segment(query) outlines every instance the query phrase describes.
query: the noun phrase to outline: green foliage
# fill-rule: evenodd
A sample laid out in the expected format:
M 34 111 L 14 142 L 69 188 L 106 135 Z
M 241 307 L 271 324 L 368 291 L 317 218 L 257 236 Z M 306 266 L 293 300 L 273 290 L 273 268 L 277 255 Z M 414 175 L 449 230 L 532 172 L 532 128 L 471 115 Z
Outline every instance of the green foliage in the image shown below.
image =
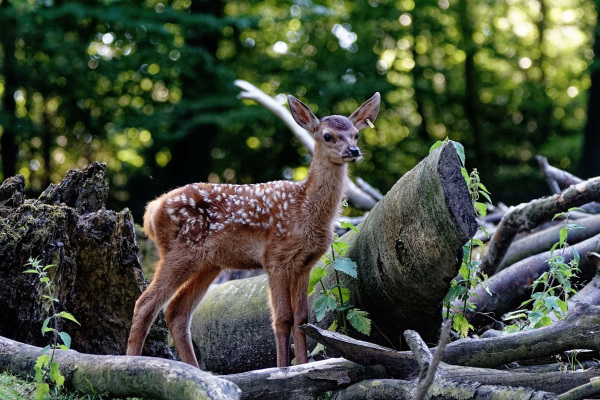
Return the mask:
M 345 256 L 349 246 L 336 235 L 331 245 L 331 255 L 324 256 L 322 260 L 326 266 L 332 265 L 336 283 L 329 288 L 326 288 L 323 279 L 327 277 L 328 271 L 323 267 L 315 267 L 311 272 L 308 290 L 309 296 L 316 292 L 319 285 L 321 289 L 315 302 L 315 317 L 318 322 L 324 319 L 328 312 L 335 312 L 336 318 L 329 329 L 336 331 L 339 325 L 342 333 L 348 334 L 349 330 L 347 321 L 356 331 L 369 336 L 371 328 L 371 322 L 366 311 L 360 310 L 350 303 L 350 290 L 344 286 L 340 278 L 339 272 L 356 279 L 357 275 L 357 266 L 355 262 Z M 348 222 L 341 222 L 342 226 L 347 229 L 351 229 L 358 233 L 358 229 L 352 224 Z M 314 350 L 319 351 L 322 347 Z
M 43 308 L 49 312 L 49 316 L 43 321 L 41 331 L 43 337 L 48 333 L 52 333 L 52 339 L 51 344 L 43 349 L 34 366 L 36 387 L 36 399 L 41 400 L 53 394 L 55 396 L 64 384 L 65 378 L 61 373 L 59 363 L 54 361 L 55 349 L 69 350 L 71 343 L 71 336 L 66 332 L 59 330 L 59 325 L 62 320 L 68 320 L 73 322 L 79 324 L 73 315 L 65 311 L 56 312 L 55 305 L 59 300 L 55 296 L 50 277 L 48 275 L 48 271 L 55 266 L 51 265 L 42 266 L 39 260 L 30 258 L 26 266 L 32 267 L 23 273 L 36 274 L 39 281 L 42 285 Z M 52 394 L 50 384 L 52 383 L 54 390 Z M 51 354 L 47 354 L 49 350 Z
M 535 329 L 553 324 L 549 315 L 553 314 L 559 320 L 565 319 L 568 311 L 568 305 L 567 301 L 570 295 L 578 292 L 571 286 L 571 279 L 576 277 L 576 273 L 580 271 L 579 267 L 580 257 L 576 249 L 572 249 L 573 257 L 569 262 L 565 261 L 564 252 L 569 246 L 567 242 L 568 234 L 571 230 L 583 228 L 577 224 L 569 223 L 569 213 L 575 210 L 584 210 L 574 207 L 565 212 L 555 214 L 554 219 L 564 217 L 567 225 L 559 231 L 559 241 L 552 246 L 549 259 L 546 261 L 549 269 L 533 282 L 532 287 L 533 292 L 530 299 L 523 302 L 516 311 L 507 314 L 503 320 L 516 322 L 506 327 L 507 331 L 514 331 L 522 329 Z M 526 306 L 532 307 L 527 310 L 522 310 Z
M 446 318 L 453 318 L 453 329 L 463 337 L 466 337 L 470 331 L 475 328 L 465 319 L 466 310 L 473 311 L 475 306 L 467 300 L 474 294 L 474 289 L 479 283 L 487 290 L 485 283 L 487 276 L 479 269 L 480 261 L 474 261 L 472 258 L 473 247 L 477 246 L 484 247 L 483 241 L 472 238 L 463 247 L 463 259 L 459 271 L 460 278 L 452 280 L 450 288 L 443 301 Z M 464 147 L 459 143 L 450 140 L 446 138 L 444 141 L 438 141 L 430 148 L 430 152 L 445 143 L 451 143 L 457 151 L 461 164 L 461 172 L 464 178 L 471 197 L 472 204 L 476 215 L 483 217 L 487 214 L 487 205 L 478 201 L 481 195 L 491 204 L 490 193 L 485 186 L 481 183 L 477 169 L 475 169 L 469 174 L 465 167 L 465 162 Z M 462 306 L 458 307 L 454 304 L 457 300 L 462 302 Z M 487 235 L 483 226 L 478 227 Z
M 307 102 L 321 116 L 331 113 L 347 114 L 378 90 L 384 95 L 376 130 L 365 129 L 360 138 L 365 160 L 353 170 L 383 192 L 427 154 L 428 144 L 446 136 L 466 144 L 463 152 L 478 165 L 487 183 L 494 177 L 492 190 L 504 201 L 529 198 L 545 189 L 542 179 L 531 174 L 538 168 L 532 160 L 537 151 L 549 157 L 552 163 L 572 169 L 581 151 L 581 131 L 586 119 L 585 101 L 590 78 L 586 71 L 595 56 L 591 48 L 596 17 L 593 1 L 567 0 L 532 8 L 525 2 L 448 1 L 305 1 L 251 2 L 240 0 L 208 1 L 68 1 L 12 0 L 0 3 L 0 55 L 0 123 L 2 179 L 15 172 L 25 174 L 28 191 L 42 191 L 50 181 L 57 182 L 67 170 L 95 160 L 107 162 L 113 206 L 128 206 L 139 219 L 147 199 L 174 186 L 199 180 L 245 183 L 285 178 L 301 179 L 311 159 L 306 149 L 298 147 L 283 124 L 259 106 L 237 100 L 233 80 L 239 78 L 251 81 L 272 97 L 290 93 Z

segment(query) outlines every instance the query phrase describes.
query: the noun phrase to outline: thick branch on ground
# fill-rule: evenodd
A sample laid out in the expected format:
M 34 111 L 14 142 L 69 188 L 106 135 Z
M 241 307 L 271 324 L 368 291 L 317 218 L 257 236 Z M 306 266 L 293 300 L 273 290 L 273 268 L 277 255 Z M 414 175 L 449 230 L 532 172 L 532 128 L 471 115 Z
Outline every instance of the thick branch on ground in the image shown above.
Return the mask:
M 512 208 L 502 219 L 498 228 L 489 244 L 489 248 L 480 265 L 481 270 L 489 276 L 493 275 L 504 257 L 507 250 L 520 228 L 530 229 L 543 222 L 551 220 L 555 214 L 566 211 L 570 208 L 579 206 L 600 199 L 600 176 L 569 187 L 563 193 L 535 200 Z
M 351 246 L 347 254 L 358 263 L 358 279 L 342 276 L 343 284 L 349 288 L 352 304 L 368 312 L 378 329 L 373 329 L 370 340 L 389 345 L 388 337 L 398 345 L 400 336 L 405 329 L 415 329 L 426 341 L 436 342 L 441 319 L 441 301 L 448 291 L 450 281 L 456 274 L 459 266 L 457 256 L 462 246 L 476 231 L 476 223 L 468 191 L 460 170 L 460 162 L 453 147 L 446 145 L 437 149 L 398 182 L 368 215 L 360 226 L 360 234 L 350 233 L 341 238 Z M 203 369 L 225 373 L 235 373 L 275 365 L 275 346 L 268 306 L 268 284 L 266 276 L 225 283 L 210 290 L 195 312 L 191 328 L 199 362 Z M 332 320 L 327 318 L 318 324 L 328 327 Z M 335 280 L 335 276 L 331 269 L 327 279 Z M 332 287 L 331 281 L 325 281 L 325 287 Z M 310 296 L 309 302 L 314 302 L 318 296 Z
M 502 261 L 497 268 L 497 272 L 527 257 L 547 251 L 559 240 L 559 231 L 566 226 L 566 220 L 563 220 L 555 225 L 540 231 L 527 235 L 513 242 L 510 246 Z M 584 228 L 571 230 L 568 234 L 567 241 L 571 245 L 587 239 L 600 233 L 600 215 L 594 215 L 577 220 L 576 223 Z
M 350 385 L 367 379 L 382 378 L 386 377 L 385 368 L 378 366 L 365 367 L 359 364 L 339 358 L 284 368 L 270 368 L 231 375 L 225 375 L 220 377 L 235 383 L 242 391 L 242 399 L 247 400 L 252 399 L 263 400 L 289 398 L 296 400 L 305 399 L 314 399 L 319 395 L 329 391 L 341 389 Z
M 524 259 L 499 272 L 484 283 L 492 294 L 488 294 L 483 285 L 478 284 L 469 300 L 475 307 L 475 311 L 467 311 L 466 316 L 474 326 L 481 326 L 499 319 L 506 313 L 516 308 L 524 301 L 531 297 L 531 284 L 549 269 L 547 261 L 550 257 L 550 251 Z M 600 252 L 600 236 L 596 236 L 568 247 L 561 253 L 566 263 L 572 261 L 575 249 L 581 256 L 579 278 L 584 281 L 591 279 L 596 271 L 596 266 L 583 256 L 589 252 Z M 459 301 L 454 304 L 459 307 Z
M 235 384 L 180 362 L 151 357 L 105 356 L 85 354 L 71 350 L 67 351 L 57 350 L 54 360 L 59 363 L 61 372 L 66 378 L 65 385 L 68 389 L 109 397 L 138 397 L 152 399 L 173 399 L 189 400 L 201 398 L 225 400 L 239 398 L 240 390 Z M 24 379 L 33 373 L 33 368 L 43 349 L 0 337 L 0 371 L 8 371 Z
M 308 132 L 296 124 L 288 109 L 247 81 L 241 80 L 237 80 L 233 83 L 243 90 L 239 95 L 240 98 L 254 100 L 282 120 L 295 136 L 312 155 L 314 146 L 314 140 Z M 363 210 L 368 210 L 372 209 L 379 199 L 373 196 L 368 192 L 362 190 L 347 177 L 346 180 L 346 193 L 349 203 L 356 208 Z
M 600 307 L 590 305 L 586 303 L 579 303 L 570 311 L 565 319 L 543 328 L 521 332 L 494 338 L 465 340 L 455 342 L 447 346 L 444 361 L 454 364 L 482 367 L 497 367 L 514 361 L 539 358 L 556 354 L 562 351 L 574 349 L 583 349 L 600 350 L 600 336 L 596 332 L 600 324 Z
M 458 381 L 441 378 L 436 378 L 427 394 L 432 398 L 437 398 L 449 400 L 472 400 L 507 399 L 549 400 L 558 398 L 555 394 L 521 387 L 512 387 L 485 385 L 467 381 Z M 390 399 L 401 400 L 413 400 L 416 389 L 416 383 L 411 381 L 387 379 L 382 380 L 377 379 L 360 382 L 338 392 L 333 396 L 331 400 L 360 400 L 364 399 L 375 400 L 386 400 Z
M 486 354 L 508 363 L 514 359 L 530 358 L 558 353 L 561 347 L 558 343 L 567 333 L 554 336 L 555 331 L 544 328 L 545 336 L 530 336 L 522 340 L 521 335 L 526 335 L 533 331 L 524 332 L 500 338 L 472 340 L 460 340 L 447 346 L 444 358 L 455 362 L 450 358 L 464 355 L 462 363 L 486 364 Z M 557 393 L 562 393 L 587 382 L 591 378 L 600 375 L 600 371 L 593 369 L 582 372 L 570 373 L 560 372 L 528 373 L 454 365 L 441 362 L 437 371 L 441 377 L 451 380 L 465 379 L 487 385 L 520 386 Z M 366 365 L 381 364 L 392 378 L 410 380 L 416 378 L 419 368 L 412 352 L 399 352 L 347 337 L 341 334 L 320 329 L 312 325 L 306 325 L 303 329 L 311 337 L 346 358 Z M 598 315 L 595 320 L 587 321 L 582 328 L 572 327 L 574 335 L 584 339 L 570 341 L 572 346 L 594 347 L 599 339 L 594 337 L 593 323 L 597 324 Z M 568 324 L 573 324 L 573 320 L 561 325 L 568 332 Z M 503 357 L 502 348 L 509 357 Z M 498 340 L 498 351 L 494 351 L 495 347 Z M 584 313 L 588 310 L 584 309 L 580 313 Z
M 561 192 L 559 185 L 566 188 L 566 187 L 577 184 L 582 182 L 583 180 L 565 171 L 549 165 L 547 158 L 543 156 L 538 155 L 535 157 L 538 162 L 540 169 L 542 173 L 546 179 L 553 193 L 557 194 Z

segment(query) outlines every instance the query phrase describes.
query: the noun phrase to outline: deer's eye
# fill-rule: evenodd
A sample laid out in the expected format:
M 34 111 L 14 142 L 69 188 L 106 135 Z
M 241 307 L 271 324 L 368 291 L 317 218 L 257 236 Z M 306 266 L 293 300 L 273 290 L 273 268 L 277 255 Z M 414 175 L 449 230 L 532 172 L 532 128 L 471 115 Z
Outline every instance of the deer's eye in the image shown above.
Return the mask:
M 355 136 L 355 140 L 358 140 L 359 136 L 358 132 Z
M 332 135 L 331 135 L 327 133 L 323 135 L 323 138 L 325 142 L 329 142 L 333 140 L 333 139 Z

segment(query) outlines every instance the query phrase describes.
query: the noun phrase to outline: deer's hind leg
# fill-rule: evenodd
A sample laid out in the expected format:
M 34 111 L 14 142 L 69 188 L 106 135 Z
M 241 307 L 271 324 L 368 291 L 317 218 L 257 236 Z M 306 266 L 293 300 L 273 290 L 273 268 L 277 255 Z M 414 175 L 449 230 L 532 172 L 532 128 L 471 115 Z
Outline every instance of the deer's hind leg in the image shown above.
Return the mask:
M 141 355 L 144 342 L 153 323 L 159 311 L 177 290 L 182 285 L 194 274 L 193 265 L 188 258 L 181 257 L 175 252 L 169 252 L 158 262 L 152 282 L 137 300 L 134 311 L 127 349 L 127 355 Z
M 177 352 L 181 361 L 199 368 L 198 362 L 193 349 L 190 330 L 190 324 L 193 312 L 201 300 L 212 281 L 216 278 L 220 271 L 219 267 L 202 267 L 195 275 L 181 286 L 172 299 L 166 309 L 165 315 Z

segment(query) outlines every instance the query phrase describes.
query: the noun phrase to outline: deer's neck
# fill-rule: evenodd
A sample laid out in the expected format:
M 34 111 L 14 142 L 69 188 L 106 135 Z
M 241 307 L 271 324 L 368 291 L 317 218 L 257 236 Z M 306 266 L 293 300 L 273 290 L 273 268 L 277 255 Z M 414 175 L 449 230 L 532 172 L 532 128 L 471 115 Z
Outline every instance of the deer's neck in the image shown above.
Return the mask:
M 340 204 L 344 194 L 345 180 L 347 173 L 347 164 L 334 164 L 330 162 L 323 157 L 319 157 L 315 148 L 315 156 L 312 161 L 307 178 L 305 182 L 306 186 L 305 209 L 308 220 L 314 223 L 313 227 L 326 225 L 328 230 L 331 222 L 338 215 Z

